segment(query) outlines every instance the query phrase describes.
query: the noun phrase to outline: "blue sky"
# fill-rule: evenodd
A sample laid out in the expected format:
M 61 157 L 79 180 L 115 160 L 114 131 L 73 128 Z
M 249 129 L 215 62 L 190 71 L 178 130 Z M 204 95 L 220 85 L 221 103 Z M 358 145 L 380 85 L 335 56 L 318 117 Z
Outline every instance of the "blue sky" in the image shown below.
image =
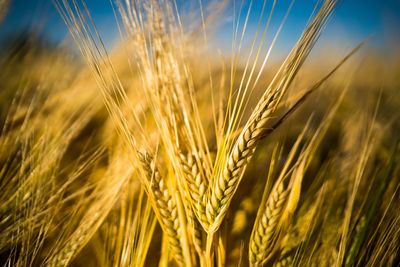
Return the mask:
M 341 0 L 335 14 L 329 24 L 327 31 L 332 32 L 331 36 L 342 35 L 346 38 L 358 41 L 372 34 L 376 43 L 388 41 L 391 37 L 396 41 L 400 36 L 392 36 L 399 34 L 400 22 L 400 0 Z M 13 0 L 8 15 L 0 27 L 0 39 L 4 39 L 11 33 L 17 32 L 23 29 L 32 28 L 43 31 L 51 40 L 56 41 L 62 40 L 67 33 L 67 29 L 53 5 L 51 0 Z M 114 16 L 110 4 L 110 0 L 86 0 L 90 10 L 101 32 L 103 39 L 110 44 L 118 35 Z M 310 14 L 317 0 L 296 0 L 285 27 L 285 29 L 280 38 L 282 43 L 290 44 L 300 33 Z M 277 25 L 290 3 L 290 0 L 278 0 L 275 16 L 275 22 Z M 217 39 L 221 42 L 230 41 L 232 25 L 229 21 L 222 27 Z M 255 28 L 257 16 L 257 12 L 262 6 L 263 0 L 254 0 L 254 12 L 249 26 Z M 232 3 L 225 13 L 232 16 Z M 190 5 L 195 8 L 199 0 L 193 0 Z M 183 0 L 177 0 L 181 4 L 186 2 Z M 204 6 L 208 2 L 203 0 Z

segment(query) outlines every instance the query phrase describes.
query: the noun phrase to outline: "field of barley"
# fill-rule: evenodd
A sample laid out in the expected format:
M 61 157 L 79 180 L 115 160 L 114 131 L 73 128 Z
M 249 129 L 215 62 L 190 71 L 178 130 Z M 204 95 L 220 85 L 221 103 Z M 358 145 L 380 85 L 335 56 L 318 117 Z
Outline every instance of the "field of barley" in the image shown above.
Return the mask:
M 48 38 L 39 18 L 30 24 L 30 29 L 18 32 L 5 26 L 25 0 L 0 0 L 0 32 L 9 30 L 5 38 L 0 38 L 0 266 L 122 266 L 222 267 L 227 266 L 322 266 L 400 266 L 400 45 L 395 45 L 400 36 L 393 31 L 388 47 L 381 43 L 379 32 L 363 35 L 356 40 L 338 36 L 330 27 L 335 24 L 336 12 L 346 0 L 291 1 L 263 0 L 190 1 L 170 0 L 97 0 L 108 3 L 108 12 L 117 26 L 112 44 L 105 33 L 104 23 L 97 21 L 92 0 L 50 0 L 50 14 L 60 20 L 66 35 L 56 40 Z M 307 13 L 296 34 L 290 20 L 303 12 Z

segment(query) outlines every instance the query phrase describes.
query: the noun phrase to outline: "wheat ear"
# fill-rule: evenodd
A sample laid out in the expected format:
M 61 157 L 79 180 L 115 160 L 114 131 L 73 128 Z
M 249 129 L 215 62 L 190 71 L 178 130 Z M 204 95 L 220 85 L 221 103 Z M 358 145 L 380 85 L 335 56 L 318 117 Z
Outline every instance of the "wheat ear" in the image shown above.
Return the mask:
M 251 116 L 236 141 L 228 157 L 222 173 L 217 178 L 211 189 L 210 195 L 206 207 L 206 213 L 209 224 L 208 232 L 213 232 L 217 230 L 223 219 L 228 209 L 231 200 L 239 184 L 248 163 L 252 157 L 259 142 L 263 136 L 272 115 L 276 109 L 281 99 L 308 55 L 316 41 L 322 28 L 325 24 L 335 5 L 336 1 L 332 0 L 326 0 L 317 15 L 307 28 L 296 46 L 289 56 L 257 105 Z
M 97 222 L 101 219 L 101 213 L 96 213 L 91 216 L 90 220 L 80 225 L 77 230 L 72 235 L 60 252 L 54 255 L 49 261 L 48 266 L 52 267 L 56 267 L 67 266 L 76 254 L 81 248 L 86 239 L 89 238 L 93 228 Z
M 258 266 L 262 265 L 272 257 L 275 251 L 276 245 L 286 228 L 292 214 L 297 206 L 305 164 L 307 158 L 304 151 L 299 155 L 295 156 L 299 151 L 301 142 L 309 126 L 310 120 L 309 120 L 293 145 L 290 152 L 287 156 L 286 161 L 280 173 L 278 178 L 269 195 L 268 195 L 267 185 L 265 189 L 261 206 L 260 206 L 252 232 L 250 239 L 249 250 L 249 261 L 252 266 Z M 270 166 L 270 171 L 268 175 L 268 180 L 272 177 L 273 169 L 275 165 L 275 150 Z
M 189 225 L 189 229 L 191 230 L 193 244 L 197 252 L 200 254 L 202 253 L 202 228 L 196 217 L 192 208 L 190 204 L 191 202 L 186 192 L 184 192 L 184 200 L 185 200 L 183 204 L 185 207 L 186 218 Z
M 281 248 L 279 255 L 279 257 L 277 257 L 272 266 L 273 267 L 283 267 L 294 266 L 295 260 L 297 260 L 297 258 L 296 257 L 300 246 L 298 245 L 295 246 L 290 248 L 285 247 Z
M 193 208 L 197 216 L 202 224 L 208 225 L 208 222 L 206 218 L 206 184 L 205 180 L 202 175 L 201 171 L 194 155 L 190 153 L 186 155 L 180 152 L 180 162 L 183 170 L 185 174 L 185 179 L 189 192 L 191 200 L 191 203 L 193 203 Z
M 150 181 L 150 189 L 155 201 L 155 205 L 159 214 L 159 220 L 162 227 L 167 235 L 169 244 L 174 255 L 175 260 L 181 265 L 183 265 L 183 253 L 180 241 L 180 228 L 177 207 L 160 173 L 156 167 L 153 157 L 148 152 L 138 152 L 138 157 L 144 170 L 146 173 L 147 177 Z
M 276 186 L 268 199 L 265 210 L 262 215 L 260 219 L 253 230 L 252 236 L 250 240 L 249 256 L 250 262 L 252 266 L 259 266 L 263 264 L 268 258 L 274 247 L 274 245 L 279 233 L 278 228 L 282 213 L 285 206 L 286 201 L 289 195 L 289 191 L 285 187 L 282 180 L 277 187 Z
M 278 259 L 278 261 L 273 264 L 273 267 L 284 267 L 293 266 L 293 259 L 292 255 L 287 255 L 282 257 Z

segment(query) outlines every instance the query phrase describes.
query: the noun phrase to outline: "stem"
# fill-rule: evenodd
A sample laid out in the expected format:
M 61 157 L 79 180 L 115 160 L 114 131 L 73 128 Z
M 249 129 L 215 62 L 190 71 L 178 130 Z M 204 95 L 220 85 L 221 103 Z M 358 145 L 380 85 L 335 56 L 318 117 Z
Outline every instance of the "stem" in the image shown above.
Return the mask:
M 213 231 L 213 233 L 209 233 L 207 234 L 206 249 L 205 255 L 206 265 L 208 267 L 213 267 L 214 265 L 214 257 L 213 253 L 214 253 L 213 249 L 214 233 Z
M 177 206 L 179 219 L 181 228 L 181 240 L 182 249 L 185 265 L 185 266 L 189 267 L 193 266 L 192 262 L 192 258 L 189 249 L 189 244 L 187 234 L 187 226 L 185 220 L 183 216 L 184 212 L 183 205 L 181 201 L 180 196 L 178 192 L 175 192 L 175 198 Z

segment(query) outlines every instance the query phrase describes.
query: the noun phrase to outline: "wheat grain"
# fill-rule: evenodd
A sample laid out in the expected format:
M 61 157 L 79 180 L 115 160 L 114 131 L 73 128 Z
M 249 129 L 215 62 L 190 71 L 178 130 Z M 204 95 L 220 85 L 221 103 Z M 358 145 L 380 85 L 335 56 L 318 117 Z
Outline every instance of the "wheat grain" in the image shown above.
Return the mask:
M 281 257 L 273 264 L 273 267 L 284 267 L 293 266 L 293 259 L 292 255 L 285 255 Z
M 180 162 L 185 175 L 186 180 L 189 191 L 191 202 L 193 205 L 194 210 L 201 223 L 208 226 L 208 222 L 206 219 L 205 207 L 206 203 L 206 183 L 203 177 L 200 169 L 197 162 L 198 162 L 193 154 L 184 155 L 183 153 L 179 153 Z

